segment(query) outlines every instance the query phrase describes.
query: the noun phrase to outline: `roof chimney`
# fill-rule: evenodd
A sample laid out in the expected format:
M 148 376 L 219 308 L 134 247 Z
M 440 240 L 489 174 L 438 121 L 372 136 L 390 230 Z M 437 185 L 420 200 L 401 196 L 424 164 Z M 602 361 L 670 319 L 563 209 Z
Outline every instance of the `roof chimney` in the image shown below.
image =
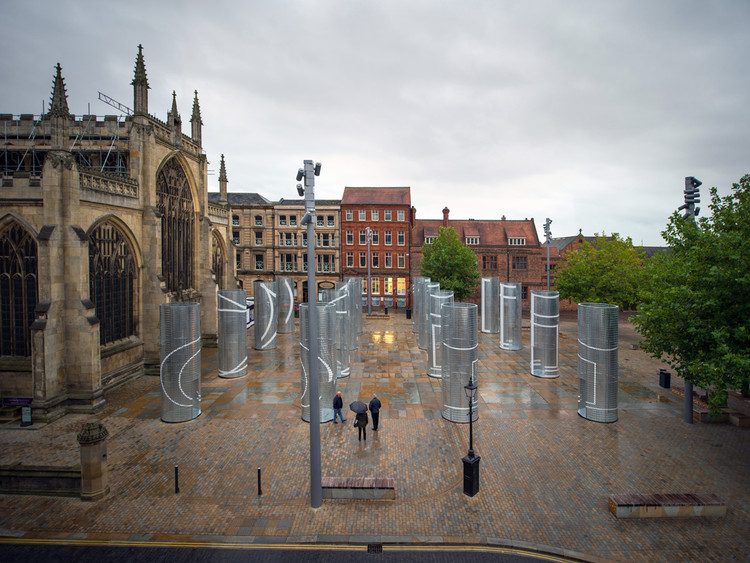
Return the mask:
M 443 214 L 443 225 L 446 229 L 448 227 L 448 223 L 449 215 L 450 210 L 446 207 L 442 210 Z

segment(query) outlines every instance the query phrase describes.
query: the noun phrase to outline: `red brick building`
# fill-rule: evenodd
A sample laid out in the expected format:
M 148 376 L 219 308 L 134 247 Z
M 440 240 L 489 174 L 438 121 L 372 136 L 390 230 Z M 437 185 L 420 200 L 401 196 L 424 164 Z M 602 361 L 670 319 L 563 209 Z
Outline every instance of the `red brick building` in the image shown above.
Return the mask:
M 472 249 L 478 257 L 478 266 L 482 277 L 497 277 L 502 282 L 508 281 L 522 283 L 522 294 L 525 306 L 529 301 L 530 290 L 539 290 L 546 289 L 546 251 L 540 244 L 533 219 L 515 220 L 507 220 L 504 216 L 499 220 L 450 220 L 449 210 L 446 206 L 443 210 L 443 220 L 415 220 L 412 236 L 411 259 L 412 275 L 419 275 L 419 265 L 421 261 L 423 243 L 430 243 L 437 237 L 439 227 L 452 227 L 456 232 L 460 240 Z M 478 304 L 480 297 L 480 291 L 478 287 L 476 293 L 468 300 Z
M 371 233 L 369 257 L 371 282 L 372 307 L 409 307 L 411 280 L 410 256 L 412 225 L 410 187 L 345 187 L 341 203 L 342 272 L 344 278 L 354 276 L 363 277 L 363 293 L 367 294 L 368 257 L 367 232 L 368 226 Z

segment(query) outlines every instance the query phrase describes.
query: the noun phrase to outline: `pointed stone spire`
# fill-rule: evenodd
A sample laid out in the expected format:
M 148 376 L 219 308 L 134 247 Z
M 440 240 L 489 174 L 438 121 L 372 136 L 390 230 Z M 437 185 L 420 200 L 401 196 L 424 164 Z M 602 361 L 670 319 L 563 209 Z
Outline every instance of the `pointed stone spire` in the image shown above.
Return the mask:
M 173 91 L 172 107 L 167 116 L 167 123 L 173 130 L 173 139 L 176 146 L 181 146 L 182 142 L 182 124 L 180 116 L 177 109 L 176 96 L 176 92 Z
M 191 135 L 194 142 L 201 146 L 202 140 L 202 125 L 203 123 L 201 117 L 199 104 L 197 91 L 196 89 L 193 104 L 191 123 Z
M 136 60 L 134 78 L 131 84 L 134 88 L 134 114 L 148 114 L 148 91 L 149 87 L 146 73 L 141 44 L 138 44 L 138 54 Z
M 224 156 L 222 153 L 221 158 L 219 177 L 220 197 L 220 203 L 227 203 L 227 184 L 228 180 L 227 177 Z
M 54 79 L 49 111 L 47 115 L 50 117 L 71 118 L 67 101 L 66 87 L 61 72 L 61 66 L 58 61 L 56 68 L 56 75 Z

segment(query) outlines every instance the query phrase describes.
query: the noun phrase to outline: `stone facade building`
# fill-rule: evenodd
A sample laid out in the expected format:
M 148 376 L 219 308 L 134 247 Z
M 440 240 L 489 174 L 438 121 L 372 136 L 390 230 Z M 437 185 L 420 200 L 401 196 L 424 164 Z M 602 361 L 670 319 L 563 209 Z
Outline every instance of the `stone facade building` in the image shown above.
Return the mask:
M 94 412 L 103 406 L 105 391 L 145 372 L 159 373 L 159 304 L 183 298 L 201 302 L 201 330 L 207 341 L 215 338 L 217 327 L 216 289 L 235 287 L 235 263 L 232 256 L 227 199 L 211 204 L 207 196 L 207 158 L 202 149 L 202 120 L 196 91 L 190 121 L 190 135 L 184 134 L 175 94 L 165 121 L 149 114 L 148 83 L 142 50 L 139 45 L 133 80 L 133 110 L 120 106 L 127 116 L 71 115 L 61 67 L 57 65 L 48 113 L 40 116 L 0 114 L 4 143 L 1 159 L 0 220 L 0 393 L 3 398 L 30 401 L 34 419 L 52 420 L 68 412 Z

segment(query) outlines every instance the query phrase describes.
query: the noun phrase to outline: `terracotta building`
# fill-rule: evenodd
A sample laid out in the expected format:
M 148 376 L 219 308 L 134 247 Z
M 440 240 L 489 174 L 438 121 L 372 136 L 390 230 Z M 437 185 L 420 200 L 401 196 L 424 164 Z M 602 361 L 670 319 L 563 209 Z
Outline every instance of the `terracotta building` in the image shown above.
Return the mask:
M 450 219 L 449 215 L 450 211 L 447 207 L 443 209 L 443 218 L 432 220 L 415 220 L 412 237 L 411 258 L 412 275 L 419 275 L 419 267 L 422 256 L 422 244 L 430 244 L 438 235 L 439 227 L 453 227 L 461 241 L 474 251 L 478 259 L 478 266 L 482 277 L 496 277 L 502 282 L 506 281 L 522 283 L 522 293 L 524 304 L 528 304 L 530 291 L 546 289 L 545 267 L 546 263 L 546 252 L 540 244 L 533 219 L 513 220 L 502 219 L 498 220 Z M 480 298 L 479 287 L 476 293 L 468 300 L 477 304 Z
M 0 165 L 2 180 L 0 198 L 0 394 L 5 401 L 29 402 L 34 420 L 52 420 L 68 412 L 93 412 L 105 405 L 105 391 L 139 375 L 159 370 L 159 305 L 174 299 L 189 299 L 201 303 L 201 331 L 206 341 L 215 340 L 217 328 L 216 289 L 234 287 L 234 261 L 229 260 L 229 212 L 225 202 L 209 203 L 207 196 L 207 157 L 202 148 L 202 122 L 197 93 L 193 99 L 189 135 L 185 135 L 174 92 L 165 121 L 149 114 L 148 83 L 142 50 L 139 45 L 132 82 L 133 109 L 115 103 L 124 116 L 71 115 L 61 65 L 57 65 L 47 114 L 0 114 L 0 129 L 4 142 Z
M 370 239 L 369 255 L 372 307 L 410 307 L 411 270 L 410 256 L 413 213 L 412 215 L 410 187 L 345 187 L 341 203 L 343 277 L 357 276 L 363 278 L 363 293 L 367 295 L 368 259 L 368 227 Z

